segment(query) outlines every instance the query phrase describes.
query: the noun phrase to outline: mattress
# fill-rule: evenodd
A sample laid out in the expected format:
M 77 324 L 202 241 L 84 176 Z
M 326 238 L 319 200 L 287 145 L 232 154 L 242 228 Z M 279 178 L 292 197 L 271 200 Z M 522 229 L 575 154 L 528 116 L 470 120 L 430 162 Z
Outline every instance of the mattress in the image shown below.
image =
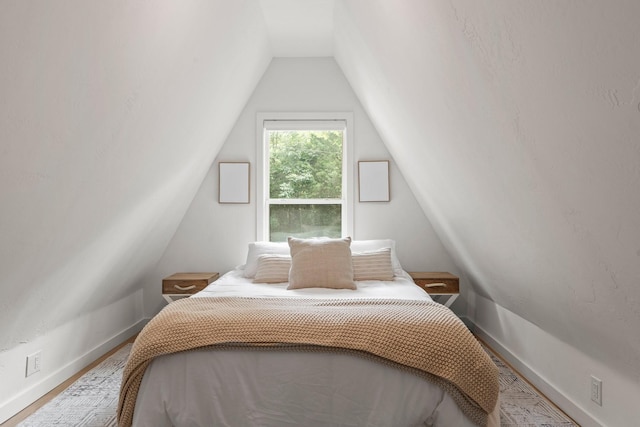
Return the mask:
M 144 375 L 137 398 L 133 421 L 134 426 L 363 426 L 473 426 L 451 397 L 436 385 L 408 371 L 356 354 L 320 350 L 311 352 L 285 348 L 265 349 L 252 347 L 239 349 L 202 349 L 161 356 L 152 361 Z M 318 298 L 431 299 L 427 293 L 415 285 L 406 272 L 390 281 L 360 281 L 356 290 L 339 290 L 319 288 L 287 290 L 287 284 L 258 284 L 244 277 L 240 268 L 226 274 L 193 297 L 232 296 L 259 298 Z M 489 425 L 499 425 L 497 407 L 490 419 Z

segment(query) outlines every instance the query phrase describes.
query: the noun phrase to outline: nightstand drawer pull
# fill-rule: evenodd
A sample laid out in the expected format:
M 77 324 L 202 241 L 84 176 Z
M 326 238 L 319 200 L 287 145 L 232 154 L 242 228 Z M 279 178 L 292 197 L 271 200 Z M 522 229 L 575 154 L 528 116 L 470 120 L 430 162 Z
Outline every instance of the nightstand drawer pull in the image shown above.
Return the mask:
M 446 287 L 448 285 L 444 283 L 439 282 L 441 283 L 435 283 L 425 284 L 424 286 L 428 288 L 442 287 Z
M 179 285 L 175 284 L 174 287 L 175 288 L 182 291 L 188 291 L 196 288 L 196 285 L 194 285 L 183 287 Z

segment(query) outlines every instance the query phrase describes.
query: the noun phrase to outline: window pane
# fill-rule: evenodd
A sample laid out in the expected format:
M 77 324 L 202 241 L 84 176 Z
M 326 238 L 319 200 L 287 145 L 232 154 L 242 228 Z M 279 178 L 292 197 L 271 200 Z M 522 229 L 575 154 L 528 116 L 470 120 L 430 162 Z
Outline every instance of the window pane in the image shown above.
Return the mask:
M 268 131 L 269 139 L 269 166 L 270 170 L 269 197 L 275 199 L 342 198 L 342 174 L 343 132 L 335 130 L 323 131 L 272 131 Z
M 286 241 L 288 236 L 304 238 L 313 237 L 322 237 L 341 238 L 341 205 L 337 204 L 305 205 L 296 204 L 294 205 L 279 205 L 270 205 L 270 241 Z

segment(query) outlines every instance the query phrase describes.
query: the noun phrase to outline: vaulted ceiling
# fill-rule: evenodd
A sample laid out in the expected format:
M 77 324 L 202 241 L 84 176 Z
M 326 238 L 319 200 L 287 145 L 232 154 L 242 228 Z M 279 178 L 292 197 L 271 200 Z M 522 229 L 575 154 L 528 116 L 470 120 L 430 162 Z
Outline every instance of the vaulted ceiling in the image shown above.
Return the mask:
M 272 54 L 276 57 L 324 57 L 333 56 L 334 47 L 333 38 L 335 0 L 307 0 L 303 1 L 289 0 L 258 0 L 263 12 Z
M 86 312 L 118 299 L 136 289 L 138 278 L 158 260 L 240 112 L 273 56 L 333 56 L 355 91 L 435 230 L 478 294 L 534 324 L 546 332 L 640 381 L 640 95 L 639 2 L 454 1 L 302 0 L 107 2 L 0 1 L 0 272 L 0 321 L 2 325 L 0 351 Z M 65 296 L 69 291 L 77 296 L 72 303 Z
M 640 42 L 640 33 L 632 24 L 640 9 L 625 2 L 605 8 L 572 4 L 492 2 L 490 6 L 473 2 L 373 1 L 318 1 L 313 4 L 333 11 L 331 23 L 323 20 L 329 13 L 319 13 L 324 35 L 331 28 L 334 56 L 355 91 L 448 250 L 469 275 L 477 292 L 593 357 L 611 363 L 640 380 L 640 321 L 640 145 L 640 56 L 633 54 Z M 285 22 L 305 22 L 306 17 L 293 18 L 295 1 L 262 1 L 263 8 L 284 7 L 292 13 L 275 27 L 288 27 Z M 272 37 L 274 48 L 286 57 L 300 54 Z M 309 52 L 323 52 L 317 39 L 307 36 Z

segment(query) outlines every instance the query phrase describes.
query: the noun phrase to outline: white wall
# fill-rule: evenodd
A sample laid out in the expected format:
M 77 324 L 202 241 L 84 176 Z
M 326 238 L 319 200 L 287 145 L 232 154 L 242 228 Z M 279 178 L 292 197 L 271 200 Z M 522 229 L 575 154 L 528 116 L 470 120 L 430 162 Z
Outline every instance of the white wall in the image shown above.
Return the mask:
M 478 2 L 472 0 L 434 1 L 407 0 L 400 2 L 336 2 L 335 57 L 449 253 L 469 278 L 475 292 L 527 324 L 536 326 L 504 334 L 494 322 L 484 322 L 488 305 L 469 305 L 469 317 L 480 322 L 489 334 L 574 400 L 590 415 L 608 425 L 635 425 L 639 417 L 637 404 L 618 411 L 620 398 L 631 390 L 615 378 L 627 376 L 640 397 L 640 192 L 640 54 L 639 2 L 631 1 L 599 2 L 502 1 Z M 593 360 L 593 374 L 603 379 L 603 407 L 588 400 L 590 374 L 573 361 Z M 517 345 L 524 340 L 536 341 L 545 351 L 532 357 L 530 348 Z M 552 366 L 557 364 L 567 369 L 560 377 Z
M 178 271 L 218 271 L 223 273 L 245 262 L 247 243 L 256 239 L 255 167 L 256 161 L 256 116 L 258 112 L 336 112 L 349 111 L 354 113 L 354 158 L 351 167 L 355 168 L 358 160 L 391 159 L 391 201 L 387 203 L 355 203 L 355 239 L 392 238 L 396 240 L 400 260 L 406 270 L 429 270 L 458 272 L 455 265 L 444 249 L 388 152 L 334 60 L 330 58 L 299 59 L 274 59 L 236 123 L 226 142 L 203 182 L 199 191 L 154 272 L 147 277 L 145 291 L 145 308 L 148 315 L 152 315 L 164 305 L 160 290 L 161 278 Z M 218 161 L 251 161 L 251 205 L 217 204 L 218 179 L 217 175 Z
M 31 1 L 8 0 L 0 2 L 0 236 L 0 422 L 20 405 L 13 397 L 20 395 L 20 403 L 34 401 L 51 381 L 51 374 L 68 368 L 128 329 L 136 326 L 142 316 L 139 278 L 161 255 L 231 127 L 269 62 L 270 54 L 261 10 L 256 1 L 199 0 L 139 2 L 124 1 L 90 2 L 81 0 Z M 42 351 L 42 372 L 24 379 L 26 355 L 36 348 Z M 89 318 L 93 327 L 89 338 L 85 327 Z
M 638 406 L 639 388 L 636 380 L 560 340 L 530 322 L 483 297 L 472 298 L 474 317 L 471 327 L 476 334 L 498 352 L 529 381 L 556 404 L 563 408 L 581 427 L 613 426 L 632 426 L 640 417 L 640 410 Z M 603 380 L 603 407 L 591 401 L 590 389 L 591 375 Z
M 143 315 L 143 291 L 139 290 L 131 295 L 86 314 L 80 315 L 73 320 L 24 343 L 0 354 L 0 423 L 5 421 L 66 380 L 77 373 L 112 349 L 140 331 L 146 322 Z M 41 355 L 41 370 L 25 378 L 26 367 L 25 357 L 39 351 Z

